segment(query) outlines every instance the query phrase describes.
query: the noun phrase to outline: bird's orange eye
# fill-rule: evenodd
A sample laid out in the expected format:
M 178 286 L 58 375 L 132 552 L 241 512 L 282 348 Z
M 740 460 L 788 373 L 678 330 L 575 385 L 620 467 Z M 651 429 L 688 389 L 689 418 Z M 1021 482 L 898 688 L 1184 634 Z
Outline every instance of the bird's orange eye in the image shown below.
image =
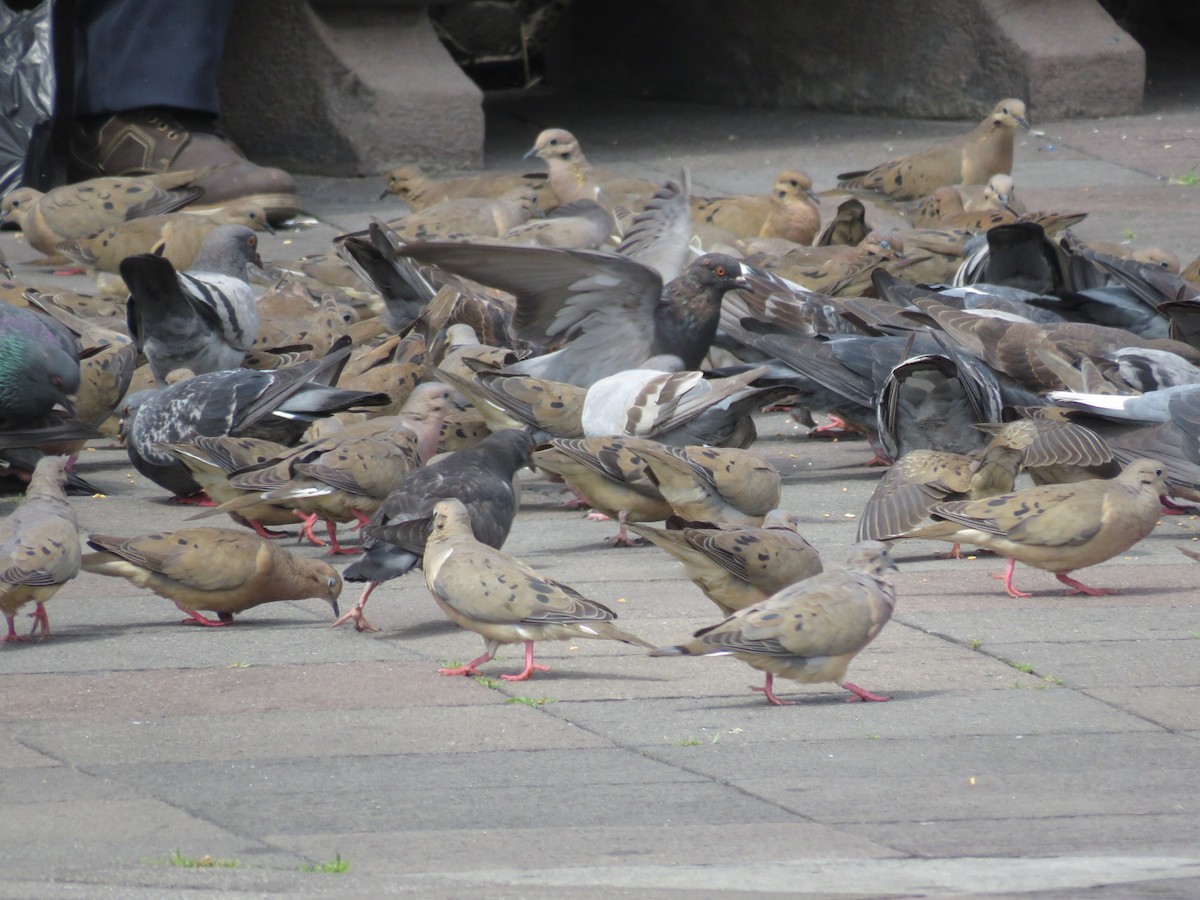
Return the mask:
M 248 245 L 253 248 L 257 243 L 257 238 L 252 235 L 248 239 Z
M 714 273 L 719 277 L 724 277 L 727 273 L 727 269 L 723 266 L 718 266 L 714 269 Z

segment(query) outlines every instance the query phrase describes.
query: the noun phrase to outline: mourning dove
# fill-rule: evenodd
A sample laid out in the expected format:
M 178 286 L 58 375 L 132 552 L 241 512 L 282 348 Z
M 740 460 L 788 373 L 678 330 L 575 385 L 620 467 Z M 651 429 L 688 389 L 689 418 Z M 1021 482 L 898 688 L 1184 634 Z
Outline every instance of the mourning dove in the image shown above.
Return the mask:
M 58 244 L 137 217 L 171 212 L 200 197 L 204 191 L 191 183 L 203 172 L 195 171 L 135 177 L 111 177 L 92 179 L 56 188 L 44 194 L 32 188 L 19 188 L 8 193 L 0 204 L 0 222 L 15 222 L 31 245 L 49 257 L 56 256 Z
M 762 527 L 748 525 L 689 523 L 674 518 L 668 519 L 666 529 L 630 524 L 630 529 L 671 554 L 683 564 L 686 574 L 725 615 L 760 602 L 784 587 L 822 572 L 819 554 L 800 533 L 796 515 L 781 509 L 774 509 L 765 514 Z
M 821 232 L 814 243 L 818 246 L 834 246 L 838 245 L 855 246 L 862 242 L 871 231 L 865 220 L 865 207 L 860 199 L 850 198 L 840 203 L 834 217 Z
M 889 700 L 845 680 L 847 668 L 852 659 L 875 638 L 890 619 L 897 598 L 889 576 L 897 567 L 888 557 L 886 545 L 875 541 L 856 543 L 845 567 L 822 573 L 785 588 L 757 604 L 739 610 L 720 623 L 697 631 L 688 643 L 655 649 L 650 656 L 709 655 L 731 655 L 766 673 L 765 686 L 753 688 L 774 705 L 791 705 L 775 695 L 772 684 L 776 675 L 805 683 L 835 682 L 853 694 L 846 702 Z
M 515 321 L 520 336 L 536 341 L 569 340 L 561 350 L 512 365 L 508 370 L 581 386 L 662 355 L 678 356 L 684 368 L 697 368 L 715 335 L 722 295 L 745 284 L 737 259 L 710 253 L 691 264 L 683 274 L 665 286 L 656 270 L 624 256 L 593 251 L 439 243 L 408 244 L 402 251 L 413 258 L 513 293 L 518 303 Z
M 447 200 L 389 223 L 390 227 L 404 240 L 446 240 L 499 237 L 515 227 L 529 220 L 536 208 L 537 191 L 528 187 L 517 187 L 497 199 L 471 199 Z
M 771 195 L 744 195 L 711 199 L 693 198 L 693 219 L 719 227 L 736 238 L 761 237 L 781 238 L 801 244 L 811 244 L 820 230 L 820 216 L 810 177 L 804 172 L 785 170 L 777 176 Z
M 662 521 L 672 514 L 671 506 L 646 472 L 647 460 L 645 453 L 657 443 L 629 436 L 579 439 L 556 439 L 532 453 L 533 462 L 538 468 L 559 476 L 600 514 L 618 520 L 619 530 L 613 541 L 615 546 L 632 546 L 627 534 L 627 522 Z
M 575 589 L 543 576 L 512 555 L 479 542 L 473 535 L 469 512 L 459 500 L 449 499 L 438 502 L 432 509 L 430 533 L 425 541 L 423 563 L 427 585 L 439 607 L 457 624 L 484 637 L 485 654 L 459 667 L 438 669 L 441 675 L 480 675 L 476 667 L 493 659 L 501 644 L 525 643 L 525 668 L 519 673 L 500 676 L 508 682 L 528 680 L 535 671 L 549 671 L 549 667 L 534 663 L 534 641 L 547 640 L 607 639 L 653 649 L 652 645 L 614 626 L 616 615 L 612 610 L 579 594 Z
M 286 452 L 288 448 L 274 442 L 245 437 L 215 436 L 197 436 L 186 442 L 159 444 L 160 448 L 182 463 L 207 496 L 220 507 L 229 502 L 244 496 L 247 492 L 230 485 L 229 476 L 236 471 L 248 467 L 260 465 Z M 292 508 L 261 500 L 257 504 L 228 511 L 229 516 L 237 522 L 251 528 L 262 538 L 277 538 L 283 536 L 283 532 L 270 532 L 269 527 L 295 524 L 297 520 Z
M 408 534 L 411 528 L 422 537 L 433 506 L 440 500 L 454 498 L 464 503 L 470 515 L 475 535 L 481 542 L 499 548 L 506 540 L 519 506 L 519 495 L 514 485 L 515 472 L 529 463 L 532 441 L 526 433 L 514 429 L 491 434 L 474 447 L 456 452 L 409 474 L 399 481 L 371 519 L 363 545 L 364 554 L 344 571 L 347 580 L 368 583 L 354 608 L 335 622 L 335 626 L 353 619 L 357 631 L 379 630 L 365 620 L 362 614 L 369 596 L 379 584 L 402 575 L 421 561 L 421 547 L 400 546 L 388 539 L 392 526 Z
M 532 188 L 540 192 L 547 190 L 547 176 L 543 173 L 514 174 L 497 172 L 484 172 L 438 178 L 432 178 L 415 165 L 393 167 L 387 174 L 385 191 L 379 197 L 396 196 L 416 212 L 447 200 L 468 199 L 497 199 L 517 189 Z M 552 204 L 542 202 L 539 194 L 538 206 L 547 210 Z
M 1017 560 L 1052 573 L 1069 588 L 1066 594 L 1104 595 L 1115 591 L 1085 586 L 1068 575 L 1074 570 L 1101 563 L 1127 550 L 1152 531 L 1161 513 L 1160 496 L 1167 492 L 1162 465 L 1154 460 L 1133 460 L 1116 478 L 1061 485 L 1043 485 L 978 501 L 967 500 L 935 505 L 930 512 L 935 522 L 892 537 L 925 538 L 976 545 L 1010 557 L 1003 578 L 1007 593 L 1016 599 L 1032 596 L 1013 587 L 1012 578 Z
M 221 504 L 212 511 L 230 513 L 256 507 L 263 502 L 289 507 L 305 523 L 300 535 L 318 546 L 328 546 L 313 533 L 317 520 L 324 520 L 329 536 L 330 554 L 357 553 L 357 549 L 340 547 L 335 524 L 356 520 L 363 526 L 398 482 L 410 472 L 429 461 L 436 452 L 442 421 L 453 406 L 450 389 L 436 383 L 418 386 L 402 413 L 348 425 L 337 433 L 313 440 L 255 465 L 244 467 L 228 476 L 230 487 L 246 494 Z
M 677 515 L 689 521 L 761 525 L 765 515 L 780 504 L 781 478 L 777 469 L 761 456 L 742 449 L 692 446 L 679 448 L 653 444 L 641 449 L 649 478 L 656 485 Z
M 44 637 L 50 634 L 48 617 L 43 604 L 79 572 L 81 560 L 77 517 L 65 494 L 67 458 L 59 456 L 45 456 L 37 463 L 21 504 L 0 523 L 0 607 L 7 621 L 7 634 L 0 640 L 7 642 L 28 640 L 16 634 L 14 617 L 20 607 L 31 602 L 36 604 L 30 636 L 40 628 Z
M 591 200 L 599 202 L 610 210 L 618 206 L 638 212 L 642 209 L 658 189 L 658 185 L 645 180 L 596 169 L 586 158 L 577 139 L 569 132 L 562 129 L 546 129 L 538 135 L 532 148 L 525 154 L 525 158 L 536 157 L 547 162 L 549 184 L 561 205 L 579 200 Z
M 962 499 L 978 500 L 1013 491 L 1017 475 L 1025 469 L 1038 484 L 1055 484 L 1116 475 L 1120 468 L 1114 464 L 1113 452 L 1103 439 L 1089 429 L 1071 423 L 1047 420 L 1019 419 L 1009 423 L 980 423 L 974 428 L 992 436 L 986 445 L 970 455 L 936 450 L 918 449 L 907 452 L 884 474 L 859 518 L 858 540 L 879 539 L 909 531 L 924 522 L 933 506 L 946 501 Z
M 247 282 L 248 265 L 260 265 L 257 234 L 242 225 L 221 225 L 206 238 L 190 270 L 178 273 L 168 260 L 151 253 L 125 258 L 120 264 L 121 274 L 131 290 L 128 311 L 130 333 L 147 357 L 160 387 L 169 371 L 185 367 L 197 374 L 239 368 L 258 331 L 258 313 L 254 291 Z
M 912 200 L 931 193 L 941 186 L 985 184 L 994 174 L 1012 172 L 1014 136 L 1018 126 L 1028 129 L 1025 104 L 1019 99 L 1009 98 L 999 102 L 985 119 L 968 134 L 912 155 L 880 164 L 871 170 L 838 174 L 839 187 L 883 193 L 895 200 Z
M 976 315 L 946 305 L 931 297 L 915 297 L 912 302 L 926 313 L 964 350 L 1034 391 L 1067 388 L 1060 373 L 1046 361 L 1046 354 L 1072 359 L 1082 356 L 1100 357 L 1126 346 L 1168 350 L 1193 363 L 1200 363 L 1200 352 L 1183 343 L 1164 339 L 1145 340 L 1125 330 L 1085 323 L 1037 324 Z
M 600 205 L 591 200 L 582 200 L 559 206 L 543 218 L 533 219 L 510 229 L 501 236 L 502 242 L 535 246 L 590 249 L 599 249 L 605 244 L 615 227 L 613 216 Z
M 342 582 L 340 576 L 328 563 L 295 555 L 252 533 L 219 528 L 193 527 L 165 532 L 155 532 L 129 537 L 92 534 L 86 542 L 95 552 L 83 555 L 83 570 L 96 574 L 123 578 L 170 600 L 189 617 L 183 623 L 210 626 L 228 625 L 234 615 L 268 602 L 312 598 L 326 600 L 337 615 Z M 201 611 L 216 612 L 216 620 L 201 615 Z
M 167 259 L 178 271 L 191 268 L 205 240 L 218 226 L 226 224 L 239 225 L 258 231 L 271 231 L 265 211 L 260 204 L 249 201 L 238 201 L 206 215 L 183 212 L 140 217 L 90 233 L 73 240 L 60 242 L 57 249 L 61 254 L 83 265 L 107 272 L 118 272 L 121 261 L 130 255 L 155 252 Z
M 924 257 L 910 258 L 904 252 L 902 244 L 893 236 L 873 231 L 856 246 L 835 245 L 811 248 L 801 248 L 797 256 L 791 253 L 781 258 L 748 257 L 746 262 L 776 273 L 809 290 L 832 295 L 855 295 L 865 291 L 874 270 L 880 267 L 888 267 L 898 270 L 911 266 Z

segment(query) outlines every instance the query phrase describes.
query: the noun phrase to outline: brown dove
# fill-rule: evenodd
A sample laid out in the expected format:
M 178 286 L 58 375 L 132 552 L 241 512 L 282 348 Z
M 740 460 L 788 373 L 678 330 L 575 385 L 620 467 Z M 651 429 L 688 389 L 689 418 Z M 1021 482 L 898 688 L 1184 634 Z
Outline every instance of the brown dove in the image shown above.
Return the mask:
M 999 102 L 985 119 L 968 134 L 912 155 L 883 163 L 870 170 L 843 173 L 837 176 L 841 188 L 866 190 L 885 194 L 895 200 L 915 200 L 943 186 L 985 184 L 994 174 L 1012 172 L 1014 138 L 1017 126 L 1028 129 L 1025 104 L 1020 99 L 1010 98 Z
M 935 522 L 892 537 L 934 539 L 976 545 L 1010 557 L 1003 578 L 1006 590 L 1014 599 L 1032 596 L 1013 587 L 1012 578 L 1017 560 L 1052 573 L 1069 588 L 1066 595 L 1081 594 L 1092 596 L 1116 593 L 1107 589 L 1089 587 L 1068 576 L 1074 570 L 1101 563 L 1129 549 L 1152 531 L 1161 513 L 1160 496 L 1167 492 L 1162 465 L 1154 460 L 1134 460 L 1115 478 L 1060 485 L 1037 486 L 983 500 L 967 500 L 935 505 L 930 512 Z
M 785 170 L 778 175 L 771 195 L 746 195 L 709 199 L 696 197 L 692 199 L 692 216 L 695 221 L 709 224 L 721 229 L 737 238 L 781 238 L 801 244 L 810 244 L 820 231 L 820 216 L 810 177 L 804 172 Z
M 697 631 L 688 643 L 655 649 L 650 656 L 707 655 L 731 655 L 766 673 L 765 686 L 752 688 L 774 705 L 791 705 L 773 692 L 774 675 L 806 683 L 834 682 L 853 694 L 846 702 L 889 700 L 845 680 L 847 668 L 852 659 L 877 636 L 891 618 L 896 598 L 889 576 L 896 568 L 882 542 L 864 541 L 855 545 L 844 568 L 827 571 L 782 589 L 762 602 L 737 611 L 723 622 Z
M 864 240 L 871 231 L 865 220 L 865 207 L 861 200 L 852 197 L 839 204 L 835 216 L 826 226 L 814 242 L 815 246 L 856 246 Z
M 0 221 L 17 223 L 29 244 L 48 256 L 56 256 L 58 244 L 138 217 L 171 212 L 200 197 L 204 191 L 190 183 L 202 173 L 195 171 L 136 177 L 113 177 L 93 179 L 55 188 L 44 194 L 32 188 L 19 188 L 8 193 L 0 204 Z
M 780 504 L 781 475 L 769 462 L 757 454 L 742 449 L 695 446 L 679 448 L 651 442 L 640 451 L 646 462 L 646 471 L 651 481 L 657 486 L 676 514 L 689 521 L 761 525 L 765 515 Z
M 498 199 L 514 189 L 532 188 L 539 192 L 546 191 L 547 176 L 543 173 L 531 173 L 519 174 L 484 172 L 433 179 L 414 164 L 394 167 L 387 174 L 385 190 L 378 199 L 393 195 L 403 201 L 414 211 L 419 211 L 447 200 L 470 199 Z M 539 195 L 538 206 L 547 209 L 548 204 Z
M 559 476 L 601 515 L 617 519 L 620 529 L 614 540 L 614 546 L 631 546 L 626 527 L 628 522 L 665 520 L 672 512 L 671 506 L 647 475 L 644 452 L 657 444 L 652 441 L 628 437 L 606 437 L 579 439 L 556 439 L 531 454 L 536 467 Z
M 612 610 L 585 597 L 572 588 L 542 576 L 512 555 L 482 543 L 474 537 L 466 507 L 456 499 L 439 501 L 433 508 L 430 534 L 425 543 L 423 566 L 428 587 L 439 607 L 459 626 L 480 634 L 485 640 L 485 654 L 461 666 L 439 670 L 442 675 L 479 675 L 476 667 L 492 659 L 502 643 L 525 643 L 525 668 L 518 674 L 500 676 L 507 681 L 525 681 L 535 671 L 549 671 L 549 667 L 534 663 L 534 641 L 547 640 L 605 639 L 625 642 L 650 649 L 654 646 L 617 628 L 612 622 L 618 617 Z
M 312 598 L 327 600 L 337 615 L 337 600 L 342 588 L 341 576 L 328 563 L 295 555 L 254 534 L 222 528 L 192 527 L 170 532 L 155 532 L 127 538 L 94 534 L 86 541 L 96 552 L 83 555 L 83 570 L 97 574 L 121 578 L 173 601 L 178 608 L 189 616 L 183 623 L 219 627 L 232 621 L 233 615 L 268 602 Z M 200 610 L 218 613 L 217 621 L 201 615 Z
M 599 249 L 605 244 L 615 229 L 615 222 L 612 214 L 594 200 L 580 200 L 558 206 L 543 218 L 532 219 L 510 229 L 501 236 L 502 242 L 537 246 L 594 249 Z
M 447 200 L 388 224 L 403 241 L 484 237 L 498 237 L 528 220 L 536 207 L 536 191 L 526 188 L 515 188 L 498 199 L 473 199 Z
M 630 524 L 630 529 L 672 555 L 682 563 L 688 576 L 725 615 L 762 601 L 782 588 L 820 573 L 823 567 L 818 553 L 799 532 L 796 515 L 781 509 L 774 509 L 767 513 L 761 527 L 731 524 L 687 523 L 674 517 L 668 519 L 666 529 Z
M 65 494 L 67 458 L 60 456 L 43 456 L 37 463 L 20 505 L 0 523 L 0 607 L 7 621 L 7 633 L 0 641 L 8 642 L 28 640 L 16 634 L 14 616 L 20 607 L 31 602 L 36 603 L 30 637 L 41 627 L 43 637 L 50 635 L 49 621 L 44 605 L 62 586 L 78 574 L 81 560 L 77 517 Z
M 243 225 L 257 231 L 271 231 L 263 206 L 251 201 L 237 201 L 208 214 L 181 212 L 139 217 L 58 244 L 57 250 L 65 256 L 83 265 L 107 272 L 117 272 L 121 261 L 129 256 L 141 253 L 158 252 L 170 261 L 177 270 L 185 270 L 191 267 L 205 239 L 221 224 Z
M 561 205 L 579 200 L 594 200 L 610 211 L 618 206 L 637 212 L 644 208 L 661 186 L 652 182 L 597 169 L 587 160 L 576 137 L 564 129 L 546 129 L 539 134 L 533 147 L 525 154 L 526 158 L 537 157 L 547 162 L 549 184 Z

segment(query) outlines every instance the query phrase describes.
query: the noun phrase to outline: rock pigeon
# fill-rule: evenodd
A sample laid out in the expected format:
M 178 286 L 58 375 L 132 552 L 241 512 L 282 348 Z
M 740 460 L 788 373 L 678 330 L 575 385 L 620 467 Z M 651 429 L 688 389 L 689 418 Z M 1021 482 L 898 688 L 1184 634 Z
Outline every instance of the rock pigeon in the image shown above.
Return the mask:
M 261 267 L 257 234 L 242 225 L 219 226 L 206 238 L 190 270 L 178 273 L 168 260 L 153 254 L 140 254 L 123 259 L 119 271 L 130 290 L 127 314 L 130 333 L 146 356 L 159 386 L 165 385 L 168 372 L 182 368 L 197 374 L 238 368 L 258 333 L 258 313 L 254 291 L 247 282 L 249 264 Z

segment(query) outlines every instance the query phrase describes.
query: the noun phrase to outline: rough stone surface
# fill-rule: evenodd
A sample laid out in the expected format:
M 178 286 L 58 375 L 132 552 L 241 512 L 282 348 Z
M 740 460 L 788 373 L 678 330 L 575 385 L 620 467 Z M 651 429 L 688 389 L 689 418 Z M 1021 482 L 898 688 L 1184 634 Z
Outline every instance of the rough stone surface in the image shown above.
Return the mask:
M 720 0 L 644 2 L 637 0 L 578 0 L 573 6 L 578 85 L 639 96 L 770 107 L 807 107 L 945 118 L 979 116 L 1005 95 L 1024 98 L 1037 116 L 1109 115 L 1134 111 L 1140 107 L 1145 67 L 1142 48 L 1092 0 L 1061 0 L 1052 4 L 959 0 L 887 6 L 866 0 L 848 0 L 832 8 L 820 0 L 764 0 L 747 9 Z
M 232 136 L 255 161 L 280 165 L 295 172 L 343 176 L 375 174 L 401 162 L 415 162 L 435 170 L 476 166 L 482 162 L 483 122 L 482 92 L 460 71 L 435 35 L 423 2 L 359 3 L 310 3 L 305 0 L 263 0 L 239 5 L 230 32 L 221 81 L 224 116 Z

